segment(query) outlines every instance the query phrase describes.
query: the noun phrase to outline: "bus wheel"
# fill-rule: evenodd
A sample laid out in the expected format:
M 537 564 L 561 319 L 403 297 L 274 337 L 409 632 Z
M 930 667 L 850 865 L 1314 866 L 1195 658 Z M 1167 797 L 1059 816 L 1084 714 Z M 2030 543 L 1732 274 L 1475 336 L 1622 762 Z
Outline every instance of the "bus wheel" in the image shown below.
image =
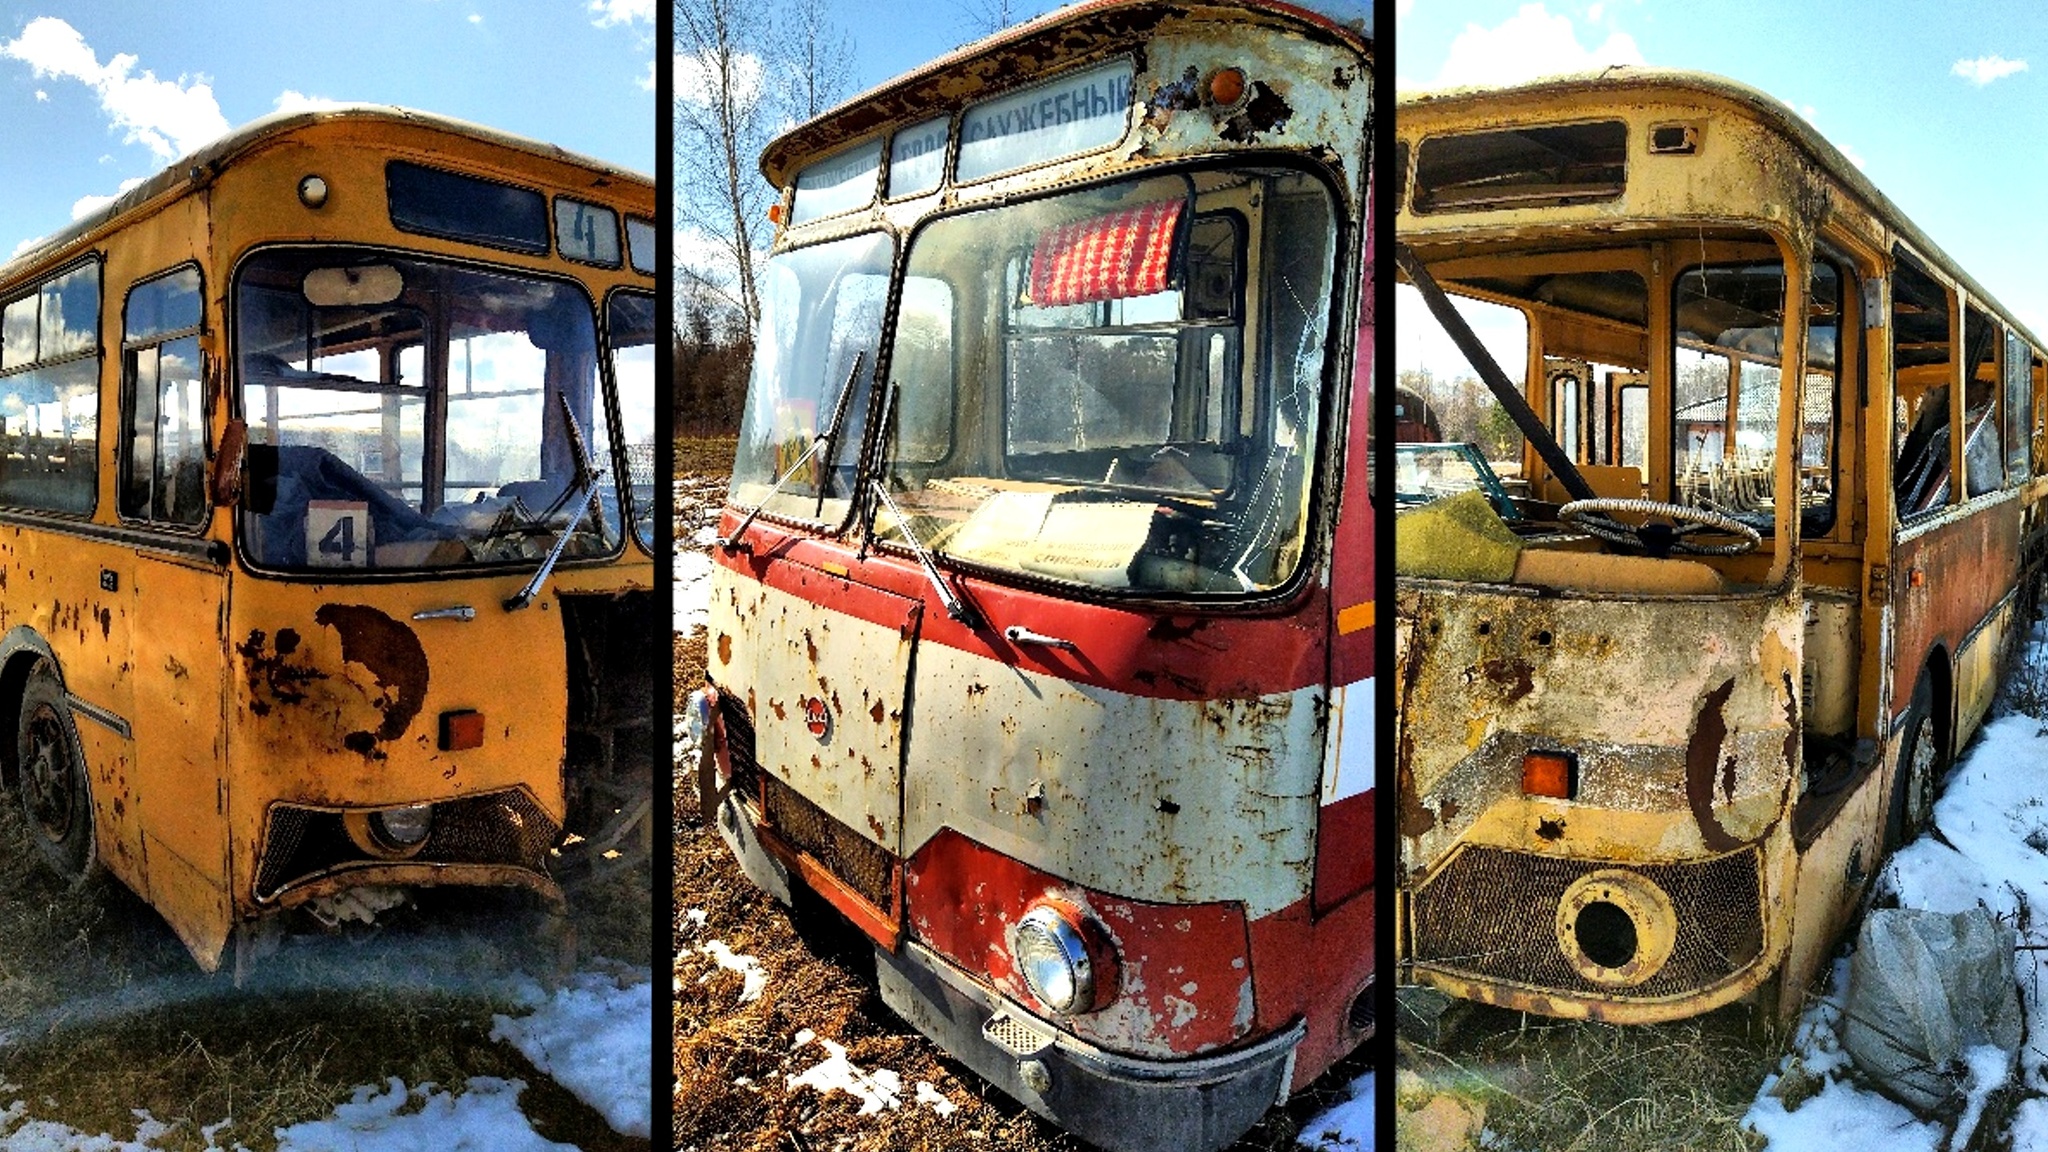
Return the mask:
M 1937 788 L 1947 767 L 1933 715 L 1933 692 L 1929 679 L 1923 675 L 1913 694 L 1902 730 L 1899 755 L 1886 828 L 1886 856 L 1912 841 L 1930 824 Z
M 30 837 L 49 865 L 66 879 L 81 880 L 89 874 L 93 861 L 91 801 L 89 787 L 62 687 L 49 673 L 38 668 L 26 682 L 20 709 L 17 742 L 21 799 Z

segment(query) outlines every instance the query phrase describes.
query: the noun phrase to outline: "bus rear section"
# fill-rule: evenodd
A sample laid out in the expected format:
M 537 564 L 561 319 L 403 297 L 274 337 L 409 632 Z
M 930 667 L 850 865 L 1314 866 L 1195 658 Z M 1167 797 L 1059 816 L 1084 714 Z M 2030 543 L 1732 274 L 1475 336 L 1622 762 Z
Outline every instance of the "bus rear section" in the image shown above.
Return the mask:
M 1692 1016 L 1748 996 L 1770 1014 L 1794 1013 L 1887 854 L 1924 825 L 1941 767 L 1983 716 L 2029 568 L 2019 549 L 2040 490 L 2024 439 L 2040 378 L 2035 344 L 1820 137 L 1766 96 L 1711 76 L 1632 71 L 1404 102 L 1399 118 L 1406 197 L 1396 221 L 1404 298 L 1422 331 L 1400 366 L 1396 620 L 1399 958 L 1403 983 L 1546 1015 L 1641 1023 Z
M 636 637 L 653 617 L 651 474 L 653 331 L 652 188 L 644 179 L 540 145 L 416 113 L 345 109 L 270 118 L 236 132 L 25 256 L 9 310 L 47 298 L 96 324 L 104 354 L 0 378 L 49 387 L 21 442 L 46 449 L 66 421 L 97 419 L 105 444 L 74 438 L 65 482 L 33 453 L 0 463 L 10 545 L 2 574 L 13 590 L 0 677 L 20 732 L 13 764 L 36 841 L 62 872 L 103 866 L 155 906 L 208 971 L 238 934 L 269 932 L 283 909 L 309 907 L 331 922 L 371 919 L 422 885 L 524 888 L 559 908 L 556 850 L 573 829 L 595 834 L 646 803 L 651 662 Z M 638 717 L 578 707 L 574 676 L 588 679 Z M 53 610 L 25 610 L 47 584 Z
M 1035 1111 L 1108 1149 L 1219 1148 L 1372 1033 L 1371 516 L 1362 333 L 1364 46 L 1355 29 L 1278 6 L 1230 5 L 1230 21 L 1152 3 L 1115 3 L 1050 16 L 896 82 L 903 123 L 863 142 L 836 135 L 868 114 L 858 102 L 778 141 L 763 161 L 790 218 L 764 276 L 762 337 L 715 561 L 700 789 L 747 875 L 784 901 L 812 889 L 874 940 L 883 1000 L 962 1062 Z M 1285 95 L 1302 114 L 1238 138 L 1231 104 L 1252 89 Z M 1060 107 L 1106 122 L 1063 131 Z M 1310 157 L 1319 143 L 1340 151 L 1342 166 Z

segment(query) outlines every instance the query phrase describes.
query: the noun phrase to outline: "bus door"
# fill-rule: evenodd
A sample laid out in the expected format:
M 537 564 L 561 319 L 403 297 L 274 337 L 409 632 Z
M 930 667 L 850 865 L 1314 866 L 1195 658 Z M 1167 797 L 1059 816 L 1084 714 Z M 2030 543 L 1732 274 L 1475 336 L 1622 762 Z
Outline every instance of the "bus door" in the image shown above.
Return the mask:
M 228 862 L 227 797 L 221 772 L 227 578 L 227 568 L 196 531 L 208 521 L 206 369 L 220 363 L 201 354 L 201 270 L 188 265 L 133 286 L 123 307 L 117 501 L 123 523 L 149 533 L 155 544 L 133 549 L 131 564 L 101 569 L 100 588 L 127 604 L 127 637 L 109 637 L 128 651 L 132 695 L 121 703 L 133 736 L 132 795 L 113 803 L 137 808 L 149 898 L 196 955 L 217 955 L 232 917 Z

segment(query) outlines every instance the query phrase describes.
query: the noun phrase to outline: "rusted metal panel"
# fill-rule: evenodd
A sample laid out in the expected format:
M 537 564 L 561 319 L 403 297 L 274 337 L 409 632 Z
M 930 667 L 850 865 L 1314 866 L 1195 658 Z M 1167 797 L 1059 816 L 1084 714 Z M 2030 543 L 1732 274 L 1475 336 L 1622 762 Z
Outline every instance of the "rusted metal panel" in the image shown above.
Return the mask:
M 1785 595 L 1651 601 L 1546 597 L 1403 580 L 1397 606 L 1406 630 L 1399 676 L 1403 797 L 1397 818 L 1404 876 L 1417 877 L 1470 837 L 1552 853 L 1661 861 L 1717 852 L 1760 839 L 1788 813 L 1800 764 L 1797 690 L 1804 625 L 1796 600 Z M 1570 751 L 1579 758 L 1578 792 L 1571 803 L 1522 796 L 1520 772 L 1523 753 L 1539 749 Z
M 2022 507 L 2016 491 L 1965 504 L 1903 534 L 1894 549 L 1890 587 L 1896 632 L 1894 669 L 1887 714 L 1896 717 L 1905 711 L 1930 654 L 1938 648 L 1954 659 L 1962 643 L 2015 587 L 2022 574 L 2019 551 Z
M 1080 910 L 1106 931 L 1116 947 L 1117 972 L 1098 975 L 1115 982 L 1115 999 L 1101 1011 L 1057 1018 L 1060 1025 L 1081 1038 L 1121 1052 L 1160 1056 L 1187 1056 L 1215 1049 L 1246 1035 L 1254 1021 L 1254 998 L 1244 910 L 1238 903 L 1157 903 L 1123 898 L 1068 882 L 947 830 L 923 846 L 907 864 L 906 903 L 910 928 L 917 938 L 1044 1016 L 1058 1016 L 1035 1001 L 1011 958 L 1009 932 L 1031 903 L 1049 897 Z
M 1341 49 L 1341 71 L 1317 71 L 1317 84 L 1365 99 L 1371 86 L 1363 74 L 1367 44 L 1362 30 L 1286 5 L 1218 0 L 1096 0 L 1009 30 L 936 61 L 863 94 L 778 138 L 762 153 L 762 173 L 777 187 L 786 187 L 797 169 L 810 160 L 865 138 L 889 125 L 911 123 L 1070 68 L 1126 52 L 1141 51 L 1184 28 L 1202 26 L 1214 42 L 1218 28 L 1282 29 L 1299 36 L 1304 50 Z M 1182 71 L 1152 68 L 1153 85 L 1139 84 L 1140 93 L 1180 82 Z M 1259 116 L 1260 123 L 1272 123 L 1271 114 Z
M 1263 697 L 1192 702 L 1161 700 L 1085 685 L 928 644 L 919 652 L 912 695 L 919 722 L 909 741 L 904 780 L 904 843 L 913 851 L 949 826 L 1006 855 L 1046 869 L 1084 887 L 1138 900 L 1187 903 L 1236 900 L 1253 919 L 1296 903 L 1311 891 L 1322 748 L 1327 723 L 1325 690 L 1318 685 Z
M 715 583 L 711 606 L 709 672 L 722 689 L 749 699 L 759 763 L 831 817 L 894 854 L 902 851 L 900 834 L 902 738 L 911 657 L 922 613 L 921 604 L 816 569 L 784 564 L 777 575 L 786 587 L 727 579 Z

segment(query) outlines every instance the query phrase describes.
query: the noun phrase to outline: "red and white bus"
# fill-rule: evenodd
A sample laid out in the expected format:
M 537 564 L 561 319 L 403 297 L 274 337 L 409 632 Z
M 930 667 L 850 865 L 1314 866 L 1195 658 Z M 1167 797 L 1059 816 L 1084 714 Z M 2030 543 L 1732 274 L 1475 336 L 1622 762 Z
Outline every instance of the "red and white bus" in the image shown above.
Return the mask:
M 781 199 L 737 461 L 715 551 L 701 795 L 750 878 L 785 901 L 808 886 L 874 939 L 883 1000 L 951 1054 L 1033 1110 L 1107 1149 L 1203 1149 L 1224 1146 L 1374 1031 L 1373 528 L 1370 476 L 1369 25 L 1362 5 L 1104 0 L 1067 7 L 907 74 L 779 138 L 761 160 Z

